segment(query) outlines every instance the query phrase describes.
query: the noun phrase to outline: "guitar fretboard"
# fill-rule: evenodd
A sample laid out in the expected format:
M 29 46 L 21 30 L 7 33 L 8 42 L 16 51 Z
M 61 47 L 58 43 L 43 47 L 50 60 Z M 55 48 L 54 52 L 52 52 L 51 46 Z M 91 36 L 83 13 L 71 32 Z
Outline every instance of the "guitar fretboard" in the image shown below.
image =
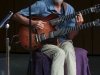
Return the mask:
M 71 32 L 75 30 L 79 30 L 89 27 L 95 26 L 96 22 L 92 21 L 94 22 L 91 22 L 77 26 L 73 27 L 69 27 L 59 30 L 53 32 L 54 36 L 54 37 L 63 35 Z
M 75 18 L 75 16 L 79 14 L 79 12 L 83 15 L 93 12 L 94 12 L 93 9 L 95 8 L 92 7 L 90 8 L 88 8 L 74 13 L 69 15 L 64 16 L 54 19 L 53 18 L 50 22 L 52 26 L 58 25 L 62 23 L 67 20 L 69 20 L 73 18 Z

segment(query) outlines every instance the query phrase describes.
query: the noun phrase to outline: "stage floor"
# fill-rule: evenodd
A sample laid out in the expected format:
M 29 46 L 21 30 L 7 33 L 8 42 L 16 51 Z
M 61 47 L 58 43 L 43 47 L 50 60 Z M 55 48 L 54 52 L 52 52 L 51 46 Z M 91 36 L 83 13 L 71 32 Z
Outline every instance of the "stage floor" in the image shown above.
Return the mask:
M 10 53 L 10 75 L 27 75 L 27 70 L 29 59 L 29 54 L 20 54 Z M 100 56 L 88 56 L 89 61 L 89 65 L 91 73 L 91 75 L 100 75 Z M 2 58 L 6 58 L 6 54 L 4 53 L 0 53 L 0 60 Z

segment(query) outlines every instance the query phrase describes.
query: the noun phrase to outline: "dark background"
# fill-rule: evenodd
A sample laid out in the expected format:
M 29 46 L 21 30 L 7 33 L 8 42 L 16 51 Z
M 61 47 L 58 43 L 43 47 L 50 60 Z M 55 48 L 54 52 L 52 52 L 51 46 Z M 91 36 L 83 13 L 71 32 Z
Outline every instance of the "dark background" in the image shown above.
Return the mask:
M 74 43 L 75 48 L 76 47 L 80 47 L 83 48 L 88 51 L 89 64 L 90 66 L 91 75 L 100 75 L 100 69 L 99 65 L 100 61 L 99 58 L 100 60 L 100 43 L 99 45 L 100 39 L 100 27 L 89 27 L 91 28 L 87 28 L 79 31 L 79 34 L 73 39 Z M 23 47 L 19 45 L 20 46 L 13 46 L 11 47 L 10 64 L 10 69 L 11 75 L 26 75 L 28 66 L 29 58 L 29 54 L 26 54 L 29 52 L 23 48 Z M 9 12 L 9 11 L 13 11 L 11 12 L 15 13 L 21 9 L 26 7 L 29 6 L 29 1 L 27 0 L 0 0 L 0 11 L 1 9 L 0 16 L 0 23 Z M 65 0 L 65 2 L 67 2 L 72 5 L 75 9 L 77 11 L 83 10 L 84 9 L 89 8 L 100 3 L 100 0 Z M 1 29 L 0 30 L 0 56 L 1 58 L 5 58 L 6 56 L 6 41 L 5 43 L 6 35 L 6 30 L 7 29 L 3 28 Z M 15 35 L 17 35 L 20 27 L 20 23 L 19 23 L 15 21 L 11 18 L 9 24 L 10 24 L 10 28 L 8 30 L 8 36 L 10 40 L 10 43 L 12 38 Z M 100 13 L 91 13 L 83 16 L 84 18 L 84 23 L 86 23 L 97 19 L 100 18 Z M 13 42 L 18 41 L 19 41 L 18 38 L 15 38 Z M 33 3 L 37 0 L 33 0 L 32 3 Z
M 79 34 L 73 39 L 74 43 L 75 48 L 76 47 L 80 47 L 83 48 L 87 50 L 89 55 L 100 55 L 100 43 L 99 45 L 100 39 L 100 27 L 89 27 L 91 28 L 87 28 L 79 31 Z M 1 9 L 0 16 L 0 21 L 2 21 L 5 16 L 10 12 L 8 11 L 11 11 L 15 13 L 21 9 L 26 7 L 29 6 L 29 1 L 27 0 L 0 0 L 0 11 Z M 75 9 L 75 11 L 79 11 L 84 9 L 89 8 L 100 3 L 100 0 L 65 0 L 65 2 L 67 2 L 72 5 Z M 8 36 L 10 39 L 10 43 L 11 41 L 11 40 L 13 36 L 14 35 L 18 34 L 19 29 L 20 25 L 21 24 L 15 21 L 11 18 L 9 24 L 10 24 L 10 28 L 8 30 Z M 0 30 L 0 52 L 6 52 L 6 44 L 5 40 L 6 36 L 6 30 L 7 29 L 3 28 L 1 29 Z M 100 18 L 100 13 L 91 13 L 83 16 L 84 18 L 84 23 L 86 23 L 97 19 Z M 23 46 L 13 46 L 12 45 L 11 50 L 10 52 L 19 53 L 27 53 L 28 51 L 23 48 L 21 47 Z M 18 38 L 15 38 L 14 41 L 15 43 L 15 41 L 19 41 Z M 32 4 L 33 3 L 37 0 L 32 0 Z

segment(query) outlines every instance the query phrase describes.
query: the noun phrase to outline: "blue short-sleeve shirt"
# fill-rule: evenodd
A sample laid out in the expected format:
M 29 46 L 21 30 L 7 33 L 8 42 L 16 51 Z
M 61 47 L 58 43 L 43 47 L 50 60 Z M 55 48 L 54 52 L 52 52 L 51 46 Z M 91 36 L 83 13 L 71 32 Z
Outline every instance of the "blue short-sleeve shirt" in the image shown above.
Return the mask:
M 66 11 L 65 13 L 63 8 L 61 11 L 62 12 L 57 12 L 54 7 L 52 0 L 39 0 L 41 1 L 36 1 L 35 3 L 31 5 L 31 15 L 37 15 L 43 17 L 45 17 L 49 15 L 55 13 L 59 15 L 57 16 L 60 16 L 72 14 L 74 13 L 74 9 L 70 4 L 66 3 Z M 75 26 L 75 18 L 67 21 L 63 21 L 65 22 L 63 23 L 60 25 L 59 25 L 57 30 L 58 30 L 71 26 Z M 29 7 L 26 8 L 19 11 L 17 12 L 20 14 L 24 16 L 29 16 Z M 63 40 L 67 40 L 68 38 L 67 39 L 67 34 L 65 35 L 61 35 L 63 36 L 59 37 L 59 42 L 61 42 Z

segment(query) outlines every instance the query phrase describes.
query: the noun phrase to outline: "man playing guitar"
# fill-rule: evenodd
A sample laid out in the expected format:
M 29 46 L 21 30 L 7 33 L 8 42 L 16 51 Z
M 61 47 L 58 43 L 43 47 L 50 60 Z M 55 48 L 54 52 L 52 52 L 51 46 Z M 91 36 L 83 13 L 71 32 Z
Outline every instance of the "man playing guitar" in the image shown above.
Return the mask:
M 60 36 L 58 39 L 58 43 L 57 45 L 47 44 L 43 45 L 40 50 L 42 52 L 47 56 L 52 59 L 51 74 L 52 75 L 64 75 L 64 63 L 66 63 L 67 67 L 67 75 L 76 75 L 76 61 L 74 47 L 72 43 L 72 39 L 78 34 L 78 30 L 71 32 L 65 35 Z M 45 17 L 51 14 L 56 14 L 60 17 L 64 15 L 74 14 L 72 13 L 74 13 L 74 9 L 70 4 L 66 3 L 62 0 L 39 0 L 41 1 L 36 1 L 35 3 L 31 5 L 31 14 L 33 15 L 37 15 L 43 17 Z M 56 27 L 57 30 L 63 29 L 64 28 L 73 26 L 77 25 L 81 25 L 83 22 L 83 18 L 80 12 L 75 18 L 67 21 L 65 21 L 59 25 L 57 26 Z M 24 8 L 26 9 L 23 9 L 14 14 L 13 17 L 14 19 L 22 24 L 27 25 L 25 26 L 29 25 L 29 18 L 27 18 L 29 15 L 29 8 Z M 40 20 L 31 20 L 31 25 L 34 27 L 38 30 L 44 30 L 45 24 L 47 22 Z M 65 3 L 65 6 L 62 4 Z

